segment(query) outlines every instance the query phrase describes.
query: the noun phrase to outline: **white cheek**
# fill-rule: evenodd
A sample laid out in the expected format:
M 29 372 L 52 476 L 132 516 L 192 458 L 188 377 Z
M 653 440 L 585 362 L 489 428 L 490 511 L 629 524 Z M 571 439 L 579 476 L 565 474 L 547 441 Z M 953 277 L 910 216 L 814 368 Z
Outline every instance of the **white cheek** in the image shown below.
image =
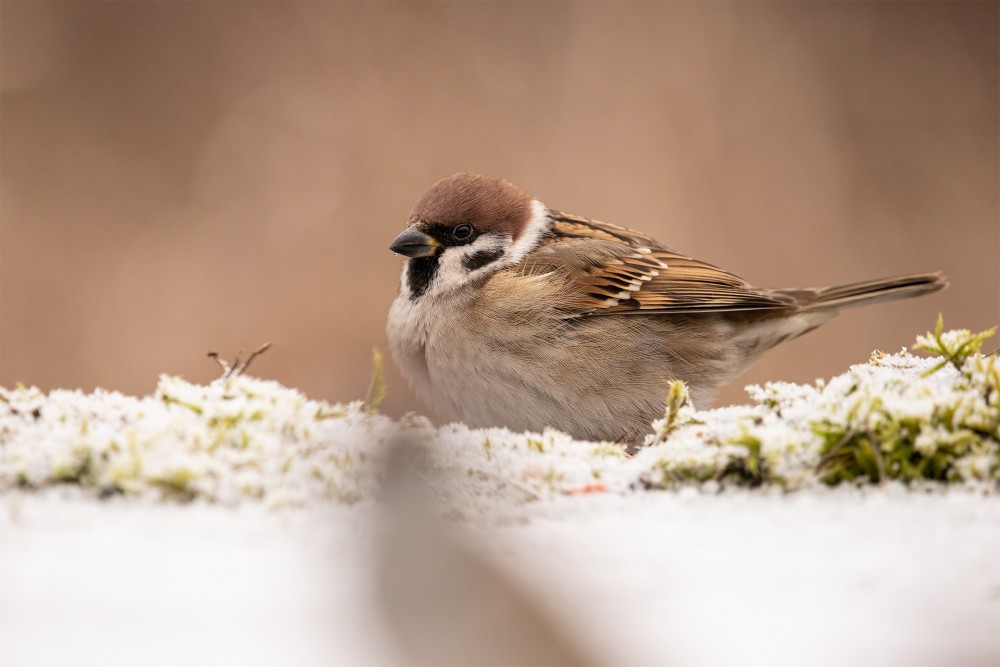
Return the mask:
M 523 232 L 515 243 L 508 235 L 492 233 L 482 235 L 469 245 L 446 248 L 441 254 L 438 271 L 426 292 L 431 295 L 441 294 L 455 289 L 469 282 L 521 261 L 538 246 L 544 236 L 549 230 L 551 225 L 546 206 L 537 200 L 532 200 L 530 217 Z M 470 270 L 465 266 L 466 259 L 480 252 L 493 252 L 503 250 L 503 255 L 496 260 L 476 269 Z M 403 285 L 406 289 L 407 276 L 404 268 Z
M 523 232 L 503 260 L 507 264 L 513 264 L 521 261 L 530 252 L 537 248 L 543 236 L 549 231 L 551 224 L 546 206 L 536 198 L 531 201 L 531 216 L 528 221 Z
M 454 289 L 511 263 L 508 259 L 513 244 L 508 236 L 485 233 L 469 245 L 447 248 L 442 252 L 437 273 L 428 291 L 431 294 L 443 293 Z M 499 259 L 484 266 L 470 271 L 465 265 L 466 259 L 480 252 L 494 252 L 502 249 L 504 253 Z

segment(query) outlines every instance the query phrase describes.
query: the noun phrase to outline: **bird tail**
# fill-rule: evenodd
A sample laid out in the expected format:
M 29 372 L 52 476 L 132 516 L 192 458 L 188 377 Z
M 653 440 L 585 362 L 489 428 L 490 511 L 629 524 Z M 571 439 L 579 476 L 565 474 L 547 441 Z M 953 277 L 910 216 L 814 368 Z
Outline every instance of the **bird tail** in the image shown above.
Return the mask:
M 948 281 L 942 272 L 935 272 L 878 279 L 830 287 L 810 289 L 793 289 L 779 290 L 780 293 L 792 297 L 797 303 L 801 311 L 838 309 L 901 299 L 911 298 L 932 293 L 947 287 Z

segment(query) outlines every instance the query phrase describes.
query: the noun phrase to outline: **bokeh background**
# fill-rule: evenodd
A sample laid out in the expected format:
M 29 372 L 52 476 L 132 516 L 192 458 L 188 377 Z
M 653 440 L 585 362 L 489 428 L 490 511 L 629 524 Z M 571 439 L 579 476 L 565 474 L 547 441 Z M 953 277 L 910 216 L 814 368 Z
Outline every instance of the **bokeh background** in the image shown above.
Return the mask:
M 766 286 L 812 286 L 939 268 L 949 274 L 951 289 L 927 298 L 847 312 L 824 328 L 775 351 L 722 395 L 721 401 L 742 401 L 742 384 L 771 379 L 805 381 L 839 372 L 876 348 L 895 350 L 932 325 L 940 310 L 949 326 L 980 329 L 1000 322 L 1000 135 L 997 2 L 621 3 L 3 2 L 0 9 L 0 382 L 149 392 L 161 371 L 205 382 L 218 372 L 204 354 L 212 349 L 228 355 L 274 341 L 253 371 L 331 401 L 363 398 L 371 375 L 371 347 L 385 348 L 384 321 L 402 262 L 386 249 L 416 199 L 433 181 L 461 170 L 504 175 L 555 207 L 647 231 L 667 244 Z M 420 406 L 390 363 L 385 411 L 395 415 Z

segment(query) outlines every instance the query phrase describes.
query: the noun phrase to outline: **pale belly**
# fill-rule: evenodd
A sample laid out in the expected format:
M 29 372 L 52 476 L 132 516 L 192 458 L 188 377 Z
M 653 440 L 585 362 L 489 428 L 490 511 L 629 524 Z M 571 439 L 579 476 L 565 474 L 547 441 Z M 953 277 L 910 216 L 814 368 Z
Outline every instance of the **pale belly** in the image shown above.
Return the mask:
M 734 363 L 720 336 L 712 334 L 711 340 L 694 341 L 683 323 L 673 324 L 648 316 L 563 320 L 553 313 L 508 314 L 503 323 L 471 315 L 469 305 L 458 300 L 417 306 L 401 296 L 392 306 L 387 329 L 395 360 L 420 400 L 446 417 L 474 427 L 502 426 L 517 431 L 540 431 L 549 426 L 590 440 L 634 439 L 649 430 L 651 421 L 661 416 L 668 381 L 676 376 L 689 382 L 695 402 L 706 400 L 719 384 L 730 379 Z M 696 356 L 684 351 L 695 342 L 701 352 Z

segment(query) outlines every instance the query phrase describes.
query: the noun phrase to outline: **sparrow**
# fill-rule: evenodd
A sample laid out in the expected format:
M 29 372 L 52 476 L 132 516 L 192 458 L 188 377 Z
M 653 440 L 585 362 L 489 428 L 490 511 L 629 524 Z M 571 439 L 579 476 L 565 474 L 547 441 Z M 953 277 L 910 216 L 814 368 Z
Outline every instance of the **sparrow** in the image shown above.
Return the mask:
M 501 177 L 460 173 L 435 183 L 414 205 L 405 230 L 395 238 L 389 249 L 408 258 L 402 271 L 399 293 L 388 313 L 387 332 L 393 358 L 421 401 L 447 418 L 474 427 L 506 427 L 515 431 L 541 431 L 549 426 L 586 441 L 625 441 L 638 439 L 662 413 L 669 381 L 683 379 L 695 406 L 706 407 L 716 392 L 771 348 L 821 326 L 844 308 L 930 294 L 948 285 L 941 272 L 892 277 L 830 287 L 770 289 L 755 287 L 730 272 L 672 249 L 640 232 L 553 209 Z

